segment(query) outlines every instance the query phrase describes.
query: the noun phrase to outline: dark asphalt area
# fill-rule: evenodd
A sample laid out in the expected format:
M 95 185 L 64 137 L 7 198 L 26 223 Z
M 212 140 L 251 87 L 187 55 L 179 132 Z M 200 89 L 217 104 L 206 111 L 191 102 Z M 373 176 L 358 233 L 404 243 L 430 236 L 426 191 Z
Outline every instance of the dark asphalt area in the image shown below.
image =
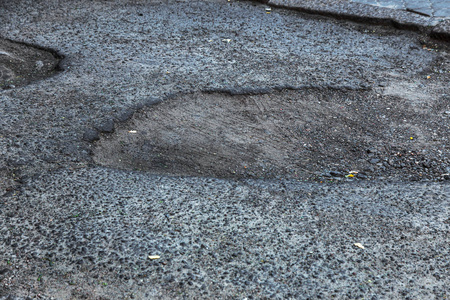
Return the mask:
M 345 2 L 293 1 L 272 0 L 268 3 L 215 0 L 193 1 L 99 1 L 20 1 L 0 1 L 0 239 L 0 299 L 414 299 L 449 299 L 450 288 L 450 60 L 447 24 L 417 14 Z M 222 155 L 216 166 L 214 156 Z

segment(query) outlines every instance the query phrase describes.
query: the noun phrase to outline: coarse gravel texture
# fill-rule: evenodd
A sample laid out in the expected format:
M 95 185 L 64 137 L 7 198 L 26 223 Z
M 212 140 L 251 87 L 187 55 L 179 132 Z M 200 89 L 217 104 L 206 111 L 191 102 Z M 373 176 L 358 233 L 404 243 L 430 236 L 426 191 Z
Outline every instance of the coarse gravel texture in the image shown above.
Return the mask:
M 450 118 L 448 46 L 424 34 L 309 15 L 275 8 L 267 15 L 264 5 L 249 2 L 207 1 L 18 1 L 0 1 L 0 36 L 26 45 L 34 45 L 65 58 L 56 67 L 65 70 L 43 80 L 0 90 L 0 299 L 59 299 L 290 298 L 442 299 L 449 296 L 449 209 L 448 122 Z M 349 167 L 327 156 L 327 163 L 314 165 L 314 172 L 325 178 L 298 180 L 284 172 L 258 180 L 239 175 L 220 179 L 206 172 L 173 176 L 176 172 L 161 173 L 151 168 L 143 172 L 96 165 L 95 153 L 100 145 L 152 108 L 163 108 L 193 95 L 199 100 L 213 97 L 231 102 L 241 99 L 276 97 L 278 106 L 287 94 L 304 104 L 307 113 L 307 100 L 328 99 L 331 107 L 350 104 L 340 116 L 350 122 L 351 108 L 370 112 L 377 127 L 396 125 L 396 114 L 385 109 L 403 103 L 408 122 L 418 135 L 408 142 L 408 127 L 393 127 L 389 134 L 401 138 L 400 145 L 412 145 L 398 151 L 363 147 L 364 159 L 389 171 L 399 167 L 416 172 L 412 183 L 409 172 L 382 172 L 377 169 L 365 179 L 344 177 Z M 322 126 L 323 135 L 306 135 L 312 142 L 325 144 L 326 126 Z M 336 112 L 316 103 L 310 110 Z M 317 124 L 326 124 L 330 115 L 324 114 Z M 204 116 L 215 115 L 203 105 Z M 373 113 L 375 103 L 384 113 Z M 148 255 L 159 255 L 160 259 L 150 260 Z M 363 137 L 361 127 L 355 139 Z
M 3 292 L 8 284 L 18 284 L 31 294 L 45 288 L 45 296 L 53 296 L 59 299 L 76 297 L 80 291 L 88 298 L 109 297 L 163 298 L 263 298 L 272 299 L 297 298 L 370 298 L 376 296 L 383 298 L 439 299 L 448 296 L 449 276 L 449 201 L 450 186 L 437 183 L 350 183 L 338 185 L 303 184 L 296 181 L 229 181 L 207 178 L 160 177 L 144 173 L 92 168 L 73 170 L 63 170 L 35 177 L 20 197 L 13 197 L 1 208 L 5 217 L 0 222 L 0 228 L 3 239 L 2 252 L 9 259 L 0 263 L 1 269 L 7 269 L 3 281 Z M 159 255 L 161 259 L 149 260 L 148 255 Z M 365 249 L 357 248 L 354 243 L 361 243 Z

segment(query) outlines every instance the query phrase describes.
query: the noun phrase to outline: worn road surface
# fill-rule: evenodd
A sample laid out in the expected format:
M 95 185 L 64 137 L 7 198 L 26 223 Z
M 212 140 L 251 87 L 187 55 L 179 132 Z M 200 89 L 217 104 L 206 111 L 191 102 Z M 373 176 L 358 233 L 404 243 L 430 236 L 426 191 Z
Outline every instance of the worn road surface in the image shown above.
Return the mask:
M 446 299 L 450 297 L 450 88 L 450 48 L 448 43 L 432 39 L 426 30 L 415 31 L 313 15 L 254 2 L 212 0 L 196 1 L 18 1 L 0 1 L 0 244 L 0 299 L 332 299 Z

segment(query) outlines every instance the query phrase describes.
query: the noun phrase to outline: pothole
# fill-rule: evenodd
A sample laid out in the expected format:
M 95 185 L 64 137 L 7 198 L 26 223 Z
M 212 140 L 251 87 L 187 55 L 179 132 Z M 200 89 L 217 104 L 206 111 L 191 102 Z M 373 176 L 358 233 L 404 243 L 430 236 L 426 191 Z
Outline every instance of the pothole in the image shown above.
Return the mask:
M 27 84 L 33 81 L 45 78 L 52 75 L 59 70 L 59 63 L 62 57 L 53 51 L 38 48 L 20 43 L 12 42 L 4 39 L 0 39 L 0 89 L 8 89 Z
M 446 109 L 445 102 L 435 103 L 432 109 L 415 111 L 407 102 L 395 97 L 384 97 L 368 92 L 325 90 L 281 91 L 262 95 L 231 95 L 216 93 L 198 93 L 181 96 L 144 109 L 136 113 L 131 120 L 118 125 L 114 133 L 103 135 L 94 150 L 94 161 L 101 165 L 125 169 L 149 171 L 160 174 L 223 177 L 281 178 L 297 178 L 301 180 L 344 177 L 352 171 L 357 171 L 353 177 L 364 178 L 373 174 L 407 176 L 439 177 L 448 163 L 448 148 L 445 143 L 450 132 L 445 119 L 441 116 Z

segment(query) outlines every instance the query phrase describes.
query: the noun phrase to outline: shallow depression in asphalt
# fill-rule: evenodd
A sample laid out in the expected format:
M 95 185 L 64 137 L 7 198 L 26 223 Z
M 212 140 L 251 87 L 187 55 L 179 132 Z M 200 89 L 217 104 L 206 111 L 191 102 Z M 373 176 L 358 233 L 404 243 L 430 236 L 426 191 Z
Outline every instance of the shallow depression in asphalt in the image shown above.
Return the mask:
M 0 89 L 7 89 L 22 85 L 50 76 L 60 69 L 58 65 L 62 57 L 53 51 L 41 49 L 32 46 L 14 42 L 8 40 L 0 39 Z
M 416 148 L 433 147 L 436 141 L 427 140 L 425 119 L 427 113 L 418 114 L 409 104 L 399 98 L 391 97 L 380 98 L 369 92 L 326 90 L 305 90 L 301 91 L 287 91 L 258 95 L 233 95 L 214 93 L 198 93 L 181 96 L 144 109 L 136 113 L 128 122 L 118 125 L 114 134 L 103 135 L 94 150 L 94 161 L 101 165 L 126 169 L 150 171 L 160 174 L 229 177 L 273 178 L 279 176 L 303 179 L 310 179 L 328 170 L 339 170 L 344 176 L 347 171 L 354 170 L 370 172 L 379 166 L 373 166 L 374 159 L 380 161 L 375 155 L 394 149 L 405 152 Z M 424 136 L 412 142 L 407 135 Z M 409 165 L 399 162 L 404 165 L 406 171 Z

